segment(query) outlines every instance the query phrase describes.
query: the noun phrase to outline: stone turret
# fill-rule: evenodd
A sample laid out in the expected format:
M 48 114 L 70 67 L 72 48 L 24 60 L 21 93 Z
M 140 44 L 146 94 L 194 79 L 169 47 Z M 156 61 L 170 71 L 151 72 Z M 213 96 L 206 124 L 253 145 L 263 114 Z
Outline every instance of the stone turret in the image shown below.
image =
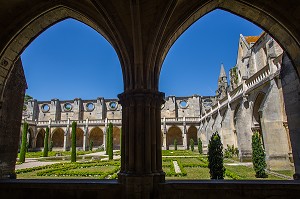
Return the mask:
M 218 80 L 218 89 L 216 91 L 216 95 L 218 99 L 220 99 L 224 97 L 225 96 L 226 96 L 228 88 L 227 76 L 225 71 L 223 63 L 221 65 L 220 74 Z

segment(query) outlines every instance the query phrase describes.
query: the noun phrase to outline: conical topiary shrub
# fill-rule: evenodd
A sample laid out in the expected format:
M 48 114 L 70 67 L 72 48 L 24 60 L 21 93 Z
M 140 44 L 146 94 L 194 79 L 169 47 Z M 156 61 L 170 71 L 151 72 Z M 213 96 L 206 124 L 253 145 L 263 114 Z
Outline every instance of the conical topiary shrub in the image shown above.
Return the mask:
M 190 141 L 191 151 L 194 151 L 194 141 L 191 137 Z
M 19 162 L 24 163 L 25 161 L 26 150 L 27 146 L 26 148 L 27 143 L 27 139 L 28 123 L 26 122 L 24 122 L 22 132 L 22 141 L 21 145 L 20 154 Z
M 177 139 L 174 139 L 174 149 L 177 150 Z
M 225 169 L 224 165 L 223 164 L 223 147 L 220 136 L 219 136 L 218 132 L 215 132 L 212 136 L 209 142 L 208 149 L 208 166 L 210 170 L 210 175 L 211 179 L 224 179 Z
M 108 152 L 109 160 L 112 160 L 113 158 L 113 127 L 112 123 L 109 123 L 109 132 L 108 130 L 109 134 L 108 147 Z
M 76 162 L 76 132 L 77 124 L 74 120 L 72 123 L 72 139 L 71 154 L 71 162 Z
M 203 152 L 202 146 L 202 142 L 200 138 L 198 138 L 198 148 L 199 154 L 202 154 Z
M 94 144 L 93 140 L 90 140 L 89 146 L 89 150 L 92 151 L 93 149 L 93 144 Z
M 268 177 L 268 176 L 265 171 L 265 170 L 267 166 L 265 159 L 265 154 L 262 145 L 259 133 L 257 132 L 255 132 L 252 136 L 252 159 L 253 165 L 256 175 L 257 178 L 264 178 Z

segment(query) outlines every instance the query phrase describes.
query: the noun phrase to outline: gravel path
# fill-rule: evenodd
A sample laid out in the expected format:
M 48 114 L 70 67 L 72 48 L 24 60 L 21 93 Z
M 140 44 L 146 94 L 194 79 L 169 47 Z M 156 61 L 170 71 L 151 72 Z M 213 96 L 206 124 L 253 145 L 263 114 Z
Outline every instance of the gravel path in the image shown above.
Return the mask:
M 22 169 L 30 168 L 35 167 L 49 165 L 57 163 L 61 163 L 60 162 L 52 161 L 46 162 L 48 161 L 38 161 L 39 158 L 26 158 L 24 163 L 20 164 L 21 165 L 16 165 L 15 169 L 17 170 Z M 82 155 L 79 156 L 89 157 L 87 156 L 98 157 L 103 156 L 105 155 L 105 151 L 100 151 L 102 152 L 98 152 Z M 114 155 L 113 159 L 115 159 L 116 160 L 121 158 L 120 155 Z M 100 160 L 108 160 L 108 156 L 107 158 L 103 158 Z
M 54 161 L 49 162 L 45 162 L 39 161 L 35 158 L 28 158 L 24 161 L 26 162 L 19 165 L 18 166 L 17 164 L 15 169 L 17 170 L 22 169 L 35 167 L 49 165 L 57 163 L 60 163 L 58 162 L 52 162 Z
M 175 173 L 181 173 L 181 170 L 179 166 L 177 161 L 173 161 L 174 169 L 175 169 Z

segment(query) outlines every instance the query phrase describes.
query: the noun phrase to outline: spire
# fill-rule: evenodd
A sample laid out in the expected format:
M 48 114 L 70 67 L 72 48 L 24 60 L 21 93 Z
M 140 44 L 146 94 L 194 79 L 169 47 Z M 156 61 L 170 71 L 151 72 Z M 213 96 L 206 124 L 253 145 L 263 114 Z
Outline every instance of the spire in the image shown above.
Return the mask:
M 218 80 L 218 89 L 216 90 L 216 94 L 219 99 L 223 98 L 226 95 L 228 87 L 227 81 L 227 77 L 225 71 L 223 63 L 221 65 L 220 74 Z
M 220 79 L 223 77 L 227 77 L 225 71 L 223 63 L 222 62 L 221 66 L 219 78 Z

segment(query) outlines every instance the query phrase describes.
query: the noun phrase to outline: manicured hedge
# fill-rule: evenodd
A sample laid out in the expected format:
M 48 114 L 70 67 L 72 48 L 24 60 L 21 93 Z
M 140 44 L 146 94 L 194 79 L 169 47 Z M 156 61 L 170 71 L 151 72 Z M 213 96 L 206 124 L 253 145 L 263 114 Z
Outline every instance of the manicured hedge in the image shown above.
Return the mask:
M 26 150 L 27 140 L 27 139 L 28 123 L 26 122 L 25 121 L 23 125 L 22 136 L 22 141 L 21 145 L 20 154 L 19 162 L 20 162 L 24 163 L 25 161 Z
M 72 139 L 71 154 L 71 162 L 76 162 L 76 132 L 77 124 L 74 120 L 72 123 Z

